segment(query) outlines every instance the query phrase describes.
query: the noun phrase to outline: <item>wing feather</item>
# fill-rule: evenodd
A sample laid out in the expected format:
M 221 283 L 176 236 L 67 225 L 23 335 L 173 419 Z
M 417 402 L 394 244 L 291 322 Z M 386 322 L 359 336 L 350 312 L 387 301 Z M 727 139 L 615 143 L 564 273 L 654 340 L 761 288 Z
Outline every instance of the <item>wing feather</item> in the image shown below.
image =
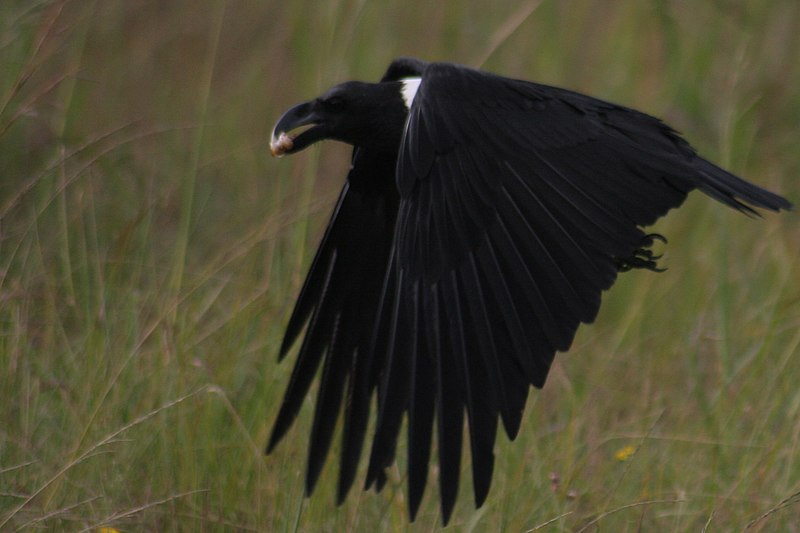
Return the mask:
M 410 514 L 413 521 L 421 502 L 427 480 L 434 414 L 434 404 L 437 386 L 435 378 L 436 370 L 427 348 L 427 343 L 422 332 L 424 328 L 421 297 L 419 293 L 420 285 L 418 281 L 411 286 L 408 300 L 403 303 L 410 307 L 409 313 L 411 319 L 409 356 L 411 363 L 411 386 L 409 402 L 408 439 L 408 489 Z
M 267 449 L 268 454 L 283 436 L 293 422 L 308 391 L 325 352 L 324 339 L 320 334 L 315 332 L 326 331 L 329 327 L 327 322 L 329 315 L 315 313 L 311 320 L 309 332 L 304 339 L 285 394 L 278 416 L 274 425 Z M 329 286 L 330 279 L 335 263 L 335 254 L 333 252 L 330 263 L 321 278 L 319 300 L 324 302 L 326 293 L 325 288 Z
M 461 296 L 470 288 L 459 282 L 460 273 L 453 271 L 443 285 L 445 299 L 452 310 L 452 324 L 450 328 L 453 352 L 456 361 L 453 366 L 462 382 L 470 428 L 469 436 L 472 461 L 473 482 L 476 505 L 480 506 L 487 495 L 492 475 L 494 458 L 493 449 L 496 433 L 498 410 L 496 396 L 492 390 L 499 385 L 493 382 L 491 375 L 480 355 L 475 349 L 474 329 L 470 327 L 474 322 L 469 315 Z M 443 491 L 443 507 L 447 510 L 443 514 L 447 517 L 452 509 L 452 501 L 445 500 Z M 454 483 L 448 487 L 454 500 L 457 490 L 457 476 Z M 458 417 L 458 444 L 460 448 L 460 435 L 463 430 L 461 417 Z M 441 442 L 440 446 L 452 454 L 455 443 L 451 446 Z M 455 405 L 450 409 L 462 411 L 462 405 Z
M 488 293 L 485 287 L 485 279 L 480 273 L 474 255 L 464 266 L 463 286 L 461 289 L 467 300 L 471 322 L 474 327 L 476 341 L 473 345 L 478 355 L 483 360 L 491 386 L 488 392 L 492 397 L 496 396 L 500 412 L 508 435 L 513 438 L 517 433 L 528 392 L 528 382 L 524 379 L 512 359 L 507 356 L 513 349 L 505 326 L 500 319 L 501 313 L 487 298 Z
M 385 481 L 385 470 L 394 459 L 396 444 L 403 417 L 408 408 L 411 378 L 411 360 L 409 356 L 409 339 L 407 335 L 411 328 L 407 315 L 407 311 L 401 304 L 400 294 L 404 291 L 404 277 L 397 272 L 396 263 L 393 259 L 386 282 L 386 288 L 380 311 L 381 319 L 386 316 L 385 326 L 387 330 L 385 336 L 380 334 L 372 350 L 378 353 L 385 347 L 386 359 L 380 374 L 380 385 L 378 391 L 378 411 L 376 427 L 371 450 L 365 486 L 368 488 L 374 485 L 379 491 Z
M 441 312 L 453 304 L 448 295 L 439 285 L 435 285 L 425 294 L 428 305 L 426 309 L 426 328 L 431 347 L 430 353 L 436 366 L 437 380 L 436 396 L 439 462 L 440 466 L 439 481 L 443 521 L 447 522 L 455 502 L 459 484 L 464 413 L 463 388 L 463 374 L 457 363 L 458 354 L 461 347 L 456 344 L 455 340 L 444 336 L 451 328 L 444 322 L 450 319 L 449 314 Z

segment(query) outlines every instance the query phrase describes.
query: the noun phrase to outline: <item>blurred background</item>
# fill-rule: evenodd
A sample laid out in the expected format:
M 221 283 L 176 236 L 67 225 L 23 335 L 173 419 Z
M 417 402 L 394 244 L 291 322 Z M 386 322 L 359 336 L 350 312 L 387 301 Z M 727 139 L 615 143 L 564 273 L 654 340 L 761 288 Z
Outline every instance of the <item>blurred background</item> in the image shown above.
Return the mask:
M 0 529 L 160 531 L 365 531 L 430 530 L 441 524 L 434 468 L 418 520 L 409 525 L 405 504 L 404 441 L 398 448 L 398 465 L 381 495 L 353 490 L 344 506 L 335 507 L 336 448 L 313 498 L 303 499 L 303 479 L 312 394 L 294 428 L 270 457 L 262 454 L 292 363 L 276 364 L 283 327 L 348 167 L 350 149 L 332 142 L 278 161 L 268 157 L 268 136 L 280 112 L 346 79 L 378 80 L 394 56 L 451 61 L 580 91 L 657 115 L 679 130 L 709 159 L 798 203 L 800 196 L 800 4 L 794 0 L 690 2 L 686 0 L 427 2 L 189 0 L 1 0 L 0 5 Z M 493 488 L 483 509 L 473 509 L 467 453 L 452 530 L 683 531 L 711 530 L 798 531 L 800 512 L 800 353 L 800 233 L 795 212 L 751 220 L 695 192 L 682 208 L 653 226 L 668 237 L 662 273 L 628 272 L 606 296 L 596 324 L 582 327 L 570 353 L 559 355 L 546 388 L 532 393 L 517 442 L 498 438 Z

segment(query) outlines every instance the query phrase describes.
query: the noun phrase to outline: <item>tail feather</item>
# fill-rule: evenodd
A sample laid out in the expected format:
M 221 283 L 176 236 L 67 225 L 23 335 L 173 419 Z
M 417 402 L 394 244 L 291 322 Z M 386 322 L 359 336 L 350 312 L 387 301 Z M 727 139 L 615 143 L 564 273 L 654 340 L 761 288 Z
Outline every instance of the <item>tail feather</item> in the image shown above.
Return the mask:
M 749 215 L 759 216 L 754 207 L 775 211 L 784 210 L 791 210 L 793 206 L 791 202 L 779 195 L 750 183 L 703 159 L 697 158 L 697 168 L 703 179 L 697 186 L 699 190 L 719 201 Z

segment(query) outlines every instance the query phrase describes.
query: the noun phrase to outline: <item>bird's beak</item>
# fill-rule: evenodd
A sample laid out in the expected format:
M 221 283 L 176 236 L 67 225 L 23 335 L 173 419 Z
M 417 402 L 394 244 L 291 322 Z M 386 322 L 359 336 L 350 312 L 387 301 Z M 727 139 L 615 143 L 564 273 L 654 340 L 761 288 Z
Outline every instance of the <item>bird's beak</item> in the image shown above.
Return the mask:
M 270 145 L 271 153 L 274 157 L 295 153 L 303 149 L 324 137 L 325 129 L 320 116 L 315 110 L 314 101 L 310 101 L 298 105 L 285 112 L 279 119 L 272 132 Z M 307 125 L 313 126 L 299 132 L 292 131 Z

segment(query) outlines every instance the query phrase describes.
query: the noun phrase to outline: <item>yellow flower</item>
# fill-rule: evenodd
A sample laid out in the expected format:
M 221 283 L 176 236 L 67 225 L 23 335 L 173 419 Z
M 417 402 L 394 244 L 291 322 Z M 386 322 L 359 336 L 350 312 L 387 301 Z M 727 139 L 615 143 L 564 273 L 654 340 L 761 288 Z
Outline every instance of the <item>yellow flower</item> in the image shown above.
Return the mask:
M 630 445 L 626 445 L 615 452 L 614 456 L 616 460 L 621 461 L 627 461 L 631 456 L 635 454 L 636 450 L 634 446 Z
M 103 526 L 105 527 L 100 527 L 97 531 L 97 533 L 122 533 L 117 529 L 113 527 L 107 526 Z

